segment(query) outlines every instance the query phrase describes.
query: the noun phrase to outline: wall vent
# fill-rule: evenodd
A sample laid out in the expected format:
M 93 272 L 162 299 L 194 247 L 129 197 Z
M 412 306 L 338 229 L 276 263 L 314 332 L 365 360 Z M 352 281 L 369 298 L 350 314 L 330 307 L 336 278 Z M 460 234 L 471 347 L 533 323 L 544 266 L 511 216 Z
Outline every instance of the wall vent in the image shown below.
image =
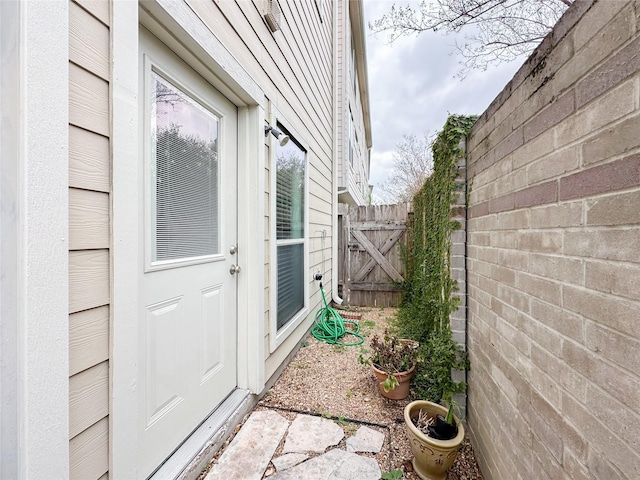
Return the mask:
M 280 30 L 281 22 L 281 11 L 277 0 L 264 0 L 264 16 L 267 23 L 272 32 Z

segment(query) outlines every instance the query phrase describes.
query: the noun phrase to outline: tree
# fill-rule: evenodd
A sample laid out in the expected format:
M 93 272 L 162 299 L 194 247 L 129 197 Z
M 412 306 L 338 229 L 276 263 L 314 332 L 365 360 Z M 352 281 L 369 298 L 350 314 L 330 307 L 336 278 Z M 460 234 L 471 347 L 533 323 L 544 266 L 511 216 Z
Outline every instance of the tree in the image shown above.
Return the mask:
M 466 36 L 464 43 L 457 43 L 456 47 L 463 57 L 461 76 L 466 75 L 470 69 L 486 70 L 488 66 L 510 61 L 533 50 L 553 27 L 562 14 L 576 0 L 422 0 L 418 6 L 399 6 L 393 5 L 388 13 L 377 20 L 369 23 L 369 28 L 375 32 L 388 31 L 388 39 L 390 43 L 402 36 L 408 36 L 430 30 L 436 32 L 454 33 L 463 30 L 473 32 Z
M 389 204 L 410 201 L 423 184 L 433 170 L 433 162 L 431 150 L 431 144 L 427 133 L 422 138 L 414 135 L 403 135 L 403 140 L 396 145 L 396 149 L 393 154 L 393 170 L 391 176 L 382 184 L 377 187 L 383 192 L 377 195 L 379 199 Z

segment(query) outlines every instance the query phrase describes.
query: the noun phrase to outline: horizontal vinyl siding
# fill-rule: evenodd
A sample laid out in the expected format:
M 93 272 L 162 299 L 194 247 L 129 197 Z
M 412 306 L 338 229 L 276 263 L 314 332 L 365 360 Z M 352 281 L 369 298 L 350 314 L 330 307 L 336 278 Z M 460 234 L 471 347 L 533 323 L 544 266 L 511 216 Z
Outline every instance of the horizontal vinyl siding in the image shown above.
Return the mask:
M 336 150 L 335 155 L 337 159 L 338 176 L 337 181 L 338 184 L 336 188 L 343 188 L 345 180 L 345 142 L 346 130 L 348 123 L 345 111 L 344 81 L 346 63 L 348 56 L 345 47 L 346 32 L 345 34 L 346 10 L 347 12 L 345 0 L 335 0 L 338 2 L 336 23 L 336 71 L 334 75 L 334 80 L 336 84 L 335 92 L 337 109 L 335 113 L 336 115 Z
M 94 191 L 109 192 L 110 184 L 109 138 L 72 125 L 69 130 L 69 183 L 70 187 L 82 188 Z
M 69 70 L 70 76 L 69 95 L 70 99 L 69 162 L 69 375 L 70 478 L 89 480 L 108 477 L 109 452 L 108 448 L 109 376 L 110 229 L 110 110 L 109 87 L 110 63 L 110 6 L 107 0 L 78 0 L 70 2 Z
M 234 55 L 261 87 L 265 94 L 312 146 L 321 160 L 330 165 L 332 142 L 331 124 L 332 98 L 331 73 L 332 66 L 330 36 L 325 42 L 321 38 L 319 44 L 312 43 L 315 33 L 313 23 L 320 23 L 314 5 L 310 2 L 279 2 L 282 9 L 281 30 L 272 34 L 267 28 L 260 11 L 261 2 L 254 3 L 250 2 L 208 2 L 188 1 L 193 10 L 209 25 L 219 39 Z M 319 24 L 330 33 L 331 22 Z M 320 50 L 329 50 L 325 53 L 319 53 Z
M 265 95 L 281 115 L 279 119 L 296 131 L 309 149 L 309 234 L 310 260 L 320 253 L 321 243 L 315 239 L 316 231 L 326 230 L 329 239 L 332 234 L 331 230 L 333 131 L 333 15 L 331 2 L 320 2 L 322 10 L 319 14 L 315 2 L 283 1 L 278 2 L 282 12 L 280 30 L 272 33 L 265 22 L 262 11 L 263 1 L 219 2 L 186 1 L 262 88 Z M 267 238 L 265 244 L 266 259 L 265 272 L 265 349 L 267 379 L 274 373 L 299 338 L 299 334 L 294 334 L 270 356 L 270 321 L 275 321 L 270 304 L 271 255 L 272 239 Z M 270 153 L 267 148 L 266 153 L 267 164 L 265 172 L 265 232 L 268 238 L 270 230 Z M 314 294 L 318 286 L 310 284 L 311 310 L 315 310 L 319 301 Z
M 104 417 L 99 421 L 70 440 L 70 479 L 96 479 L 101 477 L 107 473 L 109 460 L 108 453 L 108 417 Z
M 109 359 L 109 317 L 110 313 L 108 305 L 99 307 L 71 314 L 69 318 L 70 353 L 69 370 L 70 375 L 74 375 L 95 365 Z

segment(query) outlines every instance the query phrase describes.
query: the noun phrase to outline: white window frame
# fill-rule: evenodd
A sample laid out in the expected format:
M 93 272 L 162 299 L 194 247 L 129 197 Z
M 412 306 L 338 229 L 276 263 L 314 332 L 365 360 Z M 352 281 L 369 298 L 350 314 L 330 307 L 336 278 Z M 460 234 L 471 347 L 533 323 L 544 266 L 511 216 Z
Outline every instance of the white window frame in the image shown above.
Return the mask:
M 278 301 L 277 280 L 278 273 L 277 252 L 277 246 L 291 244 L 290 240 L 277 241 L 276 202 L 276 173 L 277 141 L 271 134 L 266 141 L 270 142 L 270 167 L 271 171 L 270 180 L 270 246 L 270 310 L 269 314 L 270 346 L 270 352 L 274 352 L 296 329 L 308 316 L 310 308 L 309 293 L 310 295 L 309 283 L 306 279 L 309 268 L 309 179 L 310 149 L 303 136 L 298 133 L 280 114 L 275 113 L 271 126 L 283 125 L 294 141 L 306 152 L 305 166 L 304 195 L 304 221 L 303 258 L 304 286 L 304 307 L 278 331 L 277 324 Z
M 162 260 L 155 259 L 155 224 L 154 207 L 156 199 L 155 184 L 155 153 L 151 146 L 155 128 L 153 116 L 155 111 L 151 110 L 144 112 L 144 143 L 145 157 L 144 161 L 145 193 L 144 211 L 145 225 L 145 272 L 150 272 L 224 260 L 223 246 L 219 244 L 219 252 L 195 257 L 182 257 L 174 259 Z M 147 98 L 147 105 L 151 100 L 150 95 L 153 95 L 153 75 L 156 75 L 168 82 L 206 110 L 217 117 L 219 122 L 219 134 L 224 128 L 225 120 L 221 112 L 214 107 L 211 99 L 202 94 L 202 88 L 193 79 L 189 79 L 188 74 L 175 69 L 156 58 L 145 54 L 144 63 L 144 94 Z M 219 225 L 220 230 L 219 237 L 224 235 L 224 225 Z M 223 173 L 221 168 L 218 172 L 219 179 Z M 222 208 L 222 199 L 218 198 L 220 208 Z

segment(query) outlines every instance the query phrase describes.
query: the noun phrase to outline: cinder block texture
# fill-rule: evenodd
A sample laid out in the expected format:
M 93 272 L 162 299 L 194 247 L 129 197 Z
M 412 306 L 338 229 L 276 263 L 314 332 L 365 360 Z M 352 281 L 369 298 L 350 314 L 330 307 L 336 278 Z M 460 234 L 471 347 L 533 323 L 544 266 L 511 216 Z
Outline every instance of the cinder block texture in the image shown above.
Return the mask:
M 640 0 L 577 1 L 474 126 L 467 145 L 467 175 L 474 184 L 467 211 L 467 346 L 472 367 L 468 374 L 468 418 L 470 434 L 486 479 L 633 479 L 640 478 L 640 405 L 640 137 Z

